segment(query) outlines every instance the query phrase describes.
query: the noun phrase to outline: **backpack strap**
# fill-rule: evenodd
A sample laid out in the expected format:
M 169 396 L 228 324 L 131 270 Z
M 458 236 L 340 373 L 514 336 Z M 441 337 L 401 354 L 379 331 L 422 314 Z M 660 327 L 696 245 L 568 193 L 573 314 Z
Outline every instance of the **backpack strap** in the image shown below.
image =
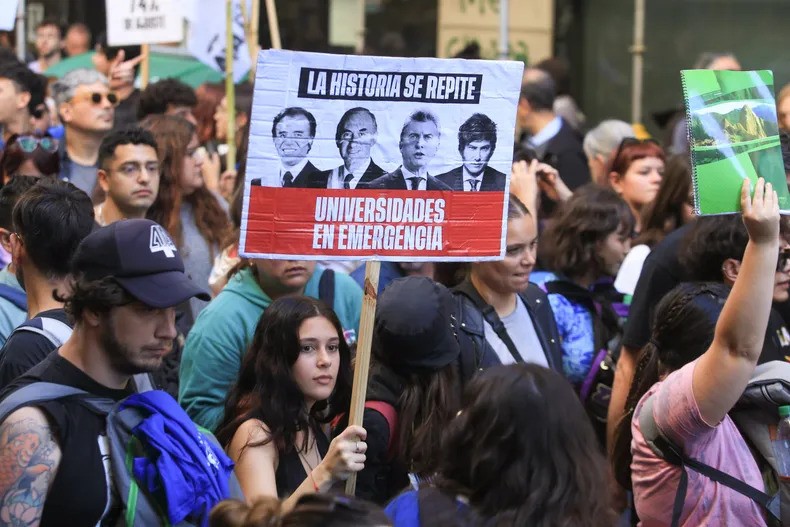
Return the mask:
M 61 347 L 71 335 L 72 331 L 72 327 L 65 323 L 53 318 L 47 317 L 34 317 L 18 326 L 12 333 L 19 331 L 26 331 L 35 333 L 43 336 L 49 340 L 56 348 Z M 42 327 L 37 327 L 39 322 Z
M 133 375 L 133 379 L 137 394 L 149 391 L 152 391 L 157 389 L 150 373 L 141 373 Z
M 519 352 L 516 346 L 510 337 L 503 323 L 492 306 L 487 303 L 467 279 L 453 289 L 469 298 L 482 314 L 484 318 L 492 328 L 498 337 L 505 345 L 510 353 L 513 357 L 516 363 L 523 363 L 524 361 Z M 520 302 L 524 300 L 519 297 Z
M 331 269 L 324 269 L 319 280 L 318 289 L 318 295 L 319 299 L 326 303 L 329 307 L 334 309 L 335 287 L 335 271 Z
M 68 397 L 78 397 L 89 406 L 100 413 L 106 414 L 112 406 L 112 401 L 96 397 L 80 389 L 56 383 L 42 382 L 35 382 L 22 387 L 13 392 L 0 403 L 0 422 L 4 421 L 11 413 L 23 407 L 34 406 L 38 403 L 56 400 Z
M 394 458 L 395 438 L 395 434 L 397 429 L 398 417 L 396 409 L 389 402 L 369 400 L 364 403 L 364 408 L 375 411 L 383 416 L 386 420 L 389 431 L 387 446 L 387 458 L 390 459 Z M 348 414 L 342 413 L 336 416 L 331 422 L 331 427 L 335 429 Z
M 3 298 L 8 301 L 21 310 L 27 311 L 27 300 L 26 293 L 6 284 L 0 284 L 0 298 Z
M 387 446 L 387 454 L 388 458 L 393 458 L 395 453 L 394 450 L 398 419 L 397 412 L 392 404 L 382 401 L 366 401 L 364 407 L 375 411 L 381 414 L 386 420 L 388 425 L 389 431 Z
M 666 461 L 681 468 L 680 479 L 673 506 L 671 527 L 678 527 L 685 501 L 688 484 L 688 478 L 687 467 L 715 482 L 719 483 L 747 497 L 764 508 L 774 518 L 780 521 L 780 494 L 771 496 L 728 474 L 688 456 L 678 446 L 662 435 L 655 420 L 653 412 L 654 396 L 650 396 L 643 404 L 639 418 L 640 429 L 648 445 L 654 453 Z

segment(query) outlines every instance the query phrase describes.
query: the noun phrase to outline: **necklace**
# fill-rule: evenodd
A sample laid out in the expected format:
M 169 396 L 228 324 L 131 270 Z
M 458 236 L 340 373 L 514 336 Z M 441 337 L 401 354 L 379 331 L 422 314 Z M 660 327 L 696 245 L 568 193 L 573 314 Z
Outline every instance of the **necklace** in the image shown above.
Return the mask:
M 317 461 L 313 464 L 307 459 L 307 455 L 311 450 L 310 446 L 307 447 L 304 452 L 297 447 L 297 451 L 298 455 L 302 461 L 309 469 L 308 474 L 310 474 L 321 461 L 321 456 L 317 449 L 317 443 L 315 440 L 311 443 L 316 446 L 316 455 Z M 310 444 L 310 435 L 308 431 L 308 446 Z

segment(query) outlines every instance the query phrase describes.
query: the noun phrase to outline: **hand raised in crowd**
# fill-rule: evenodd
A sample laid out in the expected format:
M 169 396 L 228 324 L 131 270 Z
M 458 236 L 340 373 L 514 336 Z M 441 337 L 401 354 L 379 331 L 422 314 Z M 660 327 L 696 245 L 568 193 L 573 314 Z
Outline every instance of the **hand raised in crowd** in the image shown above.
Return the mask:
M 763 178 L 759 178 L 755 188 L 754 196 L 750 198 L 751 183 L 749 179 L 744 180 L 741 191 L 741 205 L 743 213 L 743 220 L 751 241 L 758 244 L 776 244 L 779 236 L 779 203 L 778 196 L 771 183 L 766 183 Z
M 538 188 L 546 194 L 548 198 L 555 202 L 561 203 L 568 200 L 573 194 L 571 190 L 566 186 L 559 173 L 554 167 L 545 163 L 541 163 L 533 159 L 529 165 L 528 170 L 530 174 L 534 174 Z
M 534 173 L 530 174 L 528 165 L 526 161 L 519 161 L 512 164 L 510 187 L 510 193 L 516 196 L 530 211 L 537 218 L 537 198 L 539 194 L 539 190 Z
M 367 449 L 366 439 L 367 433 L 363 426 L 351 425 L 335 438 L 331 442 L 326 455 L 322 461 L 313 471 L 313 476 L 316 483 L 321 489 L 338 481 L 346 480 L 351 474 L 363 470 L 366 459 L 365 453 Z
M 121 49 L 111 63 L 108 76 L 109 78 L 109 86 L 111 90 L 118 90 L 127 87 L 133 86 L 134 82 L 134 74 L 135 68 L 144 58 L 143 54 L 129 60 L 125 60 L 125 51 Z

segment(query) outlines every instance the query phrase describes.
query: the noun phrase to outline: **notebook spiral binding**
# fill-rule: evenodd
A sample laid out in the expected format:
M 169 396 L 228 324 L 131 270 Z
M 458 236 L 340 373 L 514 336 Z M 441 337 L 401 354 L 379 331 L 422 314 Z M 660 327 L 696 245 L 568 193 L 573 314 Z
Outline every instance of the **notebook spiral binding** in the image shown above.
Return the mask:
M 692 119 L 689 101 L 689 93 L 686 84 L 686 70 L 681 70 L 681 80 L 686 107 L 685 109 L 687 130 L 687 139 L 691 158 L 692 178 L 693 195 L 694 203 L 694 215 L 701 215 L 699 194 L 697 168 L 692 133 Z

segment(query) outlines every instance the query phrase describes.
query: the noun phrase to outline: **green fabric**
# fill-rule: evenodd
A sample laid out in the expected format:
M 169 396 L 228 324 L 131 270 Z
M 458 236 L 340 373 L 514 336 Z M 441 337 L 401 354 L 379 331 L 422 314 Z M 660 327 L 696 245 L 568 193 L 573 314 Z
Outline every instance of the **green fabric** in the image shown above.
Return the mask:
M 201 313 L 190 331 L 183 350 L 180 367 L 179 401 L 193 422 L 214 432 L 223 418 L 225 397 L 237 378 L 243 356 L 249 346 L 260 317 L 272 301 L 260 288 L 250 269 L 245 269 L 234 276 L 223 290 Z M 335 299 L 333 307 L 344 329 L 353 329 L 357 334 L 362 303 L 362 290 L 352 278 L 342 273 L 335 273 Z M 305 287 L 305 295 L 318 298 L 318 286 L 322 270 L 317 269 Z
M 150 59 L 150 81 L 154 82 L 161 78 L 176 78 L 195 88 L 206 82 L 218 82 L 224 79 L 223 74 L 213 69 L 194 58 L 190 56 L 172 55 L 159 52 L 151 52 Z M 59 78 L 73 70 L 81 68 L 93 69 L 92 57 L 95 52 L 89 52 L 64 59 L 49 68 L 43 74 L 47 76 Z
M 126 503 L 127 506 L 125 516 L 126 525 L 130 527 L 134 526 L 139 489 L 137 482 L 133 475 L 134 445 L 132 440 L 127 445 L 125 460 L 126 468 L 129 474 L 129 480 L 130 482 L 129 491 Z

